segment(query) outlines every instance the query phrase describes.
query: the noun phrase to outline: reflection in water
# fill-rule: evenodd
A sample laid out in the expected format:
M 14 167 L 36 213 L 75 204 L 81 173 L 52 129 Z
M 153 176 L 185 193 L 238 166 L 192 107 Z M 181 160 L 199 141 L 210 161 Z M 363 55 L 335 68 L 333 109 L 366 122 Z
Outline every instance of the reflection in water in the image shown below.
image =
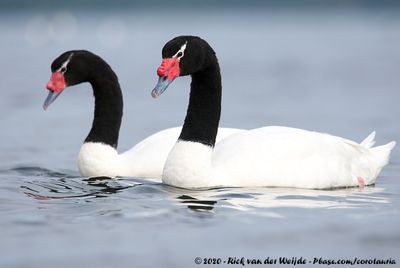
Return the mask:
M 312 190 L 284 188 L 223 188 L 204 191 L 194 191 L 177 197 L 179 202 L 188 205 L 188 208 L 196 210 L 212 210 L 218 201 L 219 207 L 243 211 L 257 211 L 258 208 L 348 208 L 357 208 L 371 204 L 382 204 L 389 203 L 389 198 L 373 195 L 383 192 L 384 188 L 370 187 L 363 188 L 365 189 L 354 188 L 331 190 Z M 275 214 L 268 214 L 268 216 L 277 217 L 281 217 Z
M 64 199 L 101 198 L 108 197 L 112 195 L 125 193 L 134 203 L 138 199 L 149 199 L 157 197 L 158 206 L 162 207 L 169 204 L 184 205 L 195 211 L 214 211 L 216 207 L 241 211 L 252 211 L 258 213 L 259 208 L 344 208 L 350 209 L 362 207 L 371 204 L 382 204 L 389 203 L 389 198 L 377 194 L 383 192 L 383 188 L 376 187 L 354 188 L 331 190 L 315 190 L 280 188 L 222 188 L 198 191 L 181 189 L 165 186 L 161 183 L 143 179 L 123 178 L 117 180 L 106 177 L 101 177 L 86 179 L 70 176 L 66 174 L 36 167 L 20 167 L 11 170 L 29 178 L 20 187 L 27 196 L 39 200 Z M 279 217 L 278 214 L 268 216 Z
M 180 200 L 181 203 L 187 205 L 188 208 L 197 211 L 209 211 L 213 210 L 214 206 L 217 202 L 218 201 L 210 200 L 200 200 L 187 195 L 180 195 L 182 196 L 178 196 L 177 199 Z
M 98 177 L 86 179 L 82 179 L 78 177 L 73 177 L 66 174 L 38 167 L 20 167 L 12 169 L 12 170 L 25 176 L 31 177 L 35 176 L 39 178 L 37 180 L 27 181 L 22 185 L 20 187 L 26 195 L 38 200 L 58 199 L 91 198 L 100 198 L 109 196 L 110 194 L 114 194 L 131 187 L 138 185 L 122 181 L 120 182 L 107 177 Z
M 239 211 L 246 211 L 261 216 L 276 218 L 281 218 L 285 215 L 267 209 L 282 208 L 305 208 L 352 209 L 366 207 L 372 204 L 385 204 L 390 203 L 389 198 L 375 195 L 384 191 L 384 188 L 368 187 L 361 190 L 356 188 L 326 191 L 316 190 L 291 189 L 277 188 L 224 188 L 205 191 L 193 191 L 184 195 L 176 195 L 176 189 L 173 194 L 180 204 L 185 204 L 190 209 L 198 211 L 210 211 L 216 207 L 223 209 L 231 209 Z M 263 208 L 268 210 L 262 210 Z
M 109 195 L 117 193 L 125 189 L 138 185 L 140 184 L 120 184 L 112 179 L 104 180 L 83 180 L 81 182 L 69 179 L 51 179 L 47 182 L 37 181 L 26 182 L 27 185 L 23 185 L 19 188 L 24 189 L 24 193 L 30 197 L 40 200 L 55 199 L 59 199 L 88 198 L 99 198 L 108 197 Z M 83 182 L 87 182 L 87 184 L 83 183 Z M 43 188 L 41 190 L 37 188 Z
M 123 190 L 134 186 L 139 185 L 140 184 L 132 185 L 119 185 L 121 184 L 114 185 L 116 184 L 114 179 L 107 177 L 96 177 L 92 178 L 84 179 L 82 180 L 88 183 L 88 185 L 94 186 L 100 188 L 100 193 L 106 194 L 106 196 L 102 195 L 96 194 L 96 197 L 105 197 L 110 194 L 114 194 L 119 192 Z

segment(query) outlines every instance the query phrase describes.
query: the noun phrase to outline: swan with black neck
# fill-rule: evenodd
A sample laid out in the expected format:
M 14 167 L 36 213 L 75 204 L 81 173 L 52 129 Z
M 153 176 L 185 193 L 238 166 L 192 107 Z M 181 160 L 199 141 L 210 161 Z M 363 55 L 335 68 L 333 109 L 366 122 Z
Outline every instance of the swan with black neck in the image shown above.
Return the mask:
M 87 177 L 98 177 L 103 176 L 110 177 L 125 176 L 148 177 L 161 177 L 162 170 L 167 156 L 179 134 L 181 127 L 171 128 L 155 133 L 137 144 L 131 149 L 121 154 L 117 152 L 119 133 L 123 111 L 123 97 L 117 76 L 108 64 L 100 57 L 88 51 L 82 50 L 75 50 L 65 52 L 54 60 L 51 66 L 52 74 L 50 79 L 46 86 L 49 92 L 43 106 L 44 110 L 68 87 L 88 81 L 92 85 L 95 101 L 94 117 L 91 129 L 80 150 L 78 157 L 78 164 L 81 175 Z M 225 128 L 221 130 L 220 137 L 234 133 L 241 130 Z
M 192 79 L 188 109 L 180 136 L 170 153 L 165 164 L 162 177 L 163 182 L 170 185 L 183 188 L 238 187 L 268 186 L 275 187 L 289 187 L 319 189 L 327 189 L 341 187 L 363 186 L 374 184 L 381 170 L 388 162 L 391 150 L 395 147 L 395 142 L 373 148 L 375 132 L 368 136 L 361 144 L 336 136 L 293 128 L 272 126 L 239 132 L 215 143 L 221 111 L 221 95 L 222 91 L 220 70 L 217 58 L 214 51 L 208 43 L 199 37 L 191 36 L 179 36 L 166 43 L 162 50 L 162 62 L 158 70 L 159 80 L 152 92 L 152 97 L 159 97 L 177 76 L 190 75 Z

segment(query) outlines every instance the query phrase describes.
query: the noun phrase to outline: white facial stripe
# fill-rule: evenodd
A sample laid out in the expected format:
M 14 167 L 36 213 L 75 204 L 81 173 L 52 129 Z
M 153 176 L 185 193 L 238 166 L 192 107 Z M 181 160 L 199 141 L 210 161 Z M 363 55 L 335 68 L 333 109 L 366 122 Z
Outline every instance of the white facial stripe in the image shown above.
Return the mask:
M 57 71 L 59 72 L 63 69 L 66 69 L 61 73 L 65 73 L 67 68 L 67 66 L 69 63 L 74 53 L 71 53 L 68 58 L 61 66 Z
M 187 42 L 186 40 L 185 44 L 183 44 L 176 54 L 172 57 L 174 58 L 178 58 L 179 59 L 183 57 L 184 56 L 184 52 L 186 48 Z M 178 55 L 181 51 L 182 55 L 178 57 Z

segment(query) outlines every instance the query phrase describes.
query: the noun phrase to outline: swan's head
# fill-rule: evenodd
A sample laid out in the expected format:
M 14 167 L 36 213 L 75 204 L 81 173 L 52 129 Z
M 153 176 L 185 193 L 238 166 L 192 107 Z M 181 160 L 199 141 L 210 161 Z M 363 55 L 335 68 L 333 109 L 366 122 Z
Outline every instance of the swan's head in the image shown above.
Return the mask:
M 208 65 L 215 59 L 215 53 L 208 43 L 204 40 L 195 36 L 179 36 L 171 40 L 165 44 L 162 50 L 162 61 L 157 70 L 157 74 L 159 78 L 158 82 L 151 94 L 155 98 L 161 95 L 172 82 L 179 76 L 192 75 L 208 67 Z
M 51 65 L 51 70 L 52 74 L 46 86 L 49 93 L 42 107 L 46 110 L 49 105 L 57 98 L 66 87 L 75 85 L 89 80 L 90 76 L 90 71 L 94 68 L 92 67 L 100 58 L 94 54 L 88 51 L 80 50 L 74 50 L 65 52 L 55 59 Z

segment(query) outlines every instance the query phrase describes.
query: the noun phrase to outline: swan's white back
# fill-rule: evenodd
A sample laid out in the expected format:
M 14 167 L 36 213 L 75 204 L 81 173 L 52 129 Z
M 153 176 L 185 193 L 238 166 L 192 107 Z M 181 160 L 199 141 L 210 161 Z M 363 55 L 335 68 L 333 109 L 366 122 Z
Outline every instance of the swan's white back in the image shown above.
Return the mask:
M 214 150 L 210 147 L 199 143 L 183 141 L 178 141 L 171 152 L 164 169 L 163 182 L 179 187 L 188 188 L 202 188 L 224 186 L 238 187 L 257 186 L 289 187 L 323 189 L 339 187 L 359 186 L 359 177 L 367 185 L 373 184 L 382 168 L 388 163 L 390 152 L 395 145 L 395 141 L 375 148 L 370 148 L 374 143 L 374 132 L 360 144 L 338 137 L 326 134 L 285 127 L 264 127 L 257 129 L 239 132 L 228 137 L 216 144 Z

